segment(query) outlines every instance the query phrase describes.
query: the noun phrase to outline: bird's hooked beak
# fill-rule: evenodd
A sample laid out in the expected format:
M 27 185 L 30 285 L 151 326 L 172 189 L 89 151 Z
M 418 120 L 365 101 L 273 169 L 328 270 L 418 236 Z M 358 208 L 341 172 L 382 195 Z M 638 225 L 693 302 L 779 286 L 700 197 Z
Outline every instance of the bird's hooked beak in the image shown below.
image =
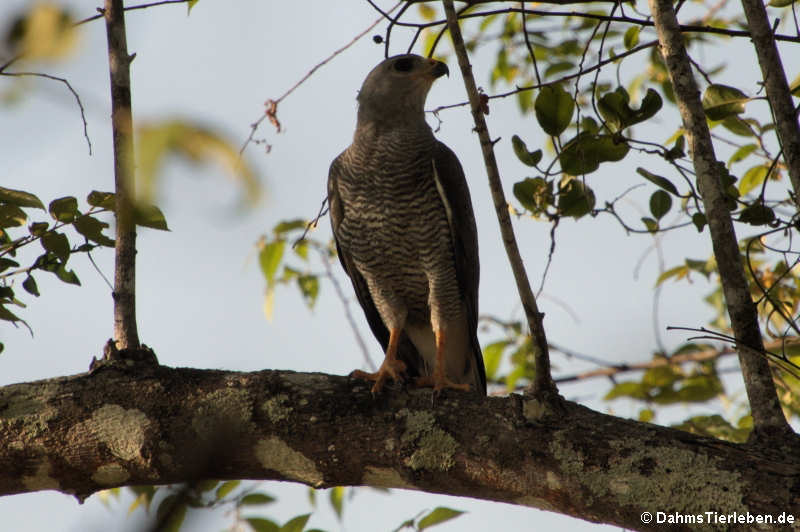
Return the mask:
M 431 72 L 434 78 L 438 78 L 446 74 L 449 78 L 449 70 L 448 65 L 444 63 L 436 60 L 430 59 L 430 62 L 432 66 Z

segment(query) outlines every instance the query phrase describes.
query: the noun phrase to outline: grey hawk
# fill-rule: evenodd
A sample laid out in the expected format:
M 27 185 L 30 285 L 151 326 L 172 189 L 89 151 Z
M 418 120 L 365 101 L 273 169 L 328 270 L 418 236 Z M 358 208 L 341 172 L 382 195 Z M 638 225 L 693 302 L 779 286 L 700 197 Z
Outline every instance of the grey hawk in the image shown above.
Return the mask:
M 479 268 L 476 224 L 464 172 L 455 154 L 435 137 L 424 116 L 424 102 L 435 79 L 450 72 L 444 63 L 414 55 L 399 55 L 384 60 L 369 73 L 358 94 L 357 125 L 352 144 L 333 161 L 329 169 L 328 194 L 332 226 L 340 261 L 349 277 L 372 331 L 384 349 L 386 357 L 377 373 L 353 372 L 353 376 L 374 381 L 373 394 L 379 392 L 388 378 L 398 381 L 407 375 L 417 386 L 432 386 L 436 392 L 448 388 L 486 393 L 485 369 L 477 336 Z

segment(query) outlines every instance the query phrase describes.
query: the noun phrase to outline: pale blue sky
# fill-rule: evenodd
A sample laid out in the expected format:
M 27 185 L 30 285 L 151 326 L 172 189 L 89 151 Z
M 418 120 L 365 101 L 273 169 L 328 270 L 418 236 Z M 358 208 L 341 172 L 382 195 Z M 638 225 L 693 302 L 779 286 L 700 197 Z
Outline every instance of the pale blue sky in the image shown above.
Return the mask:
M 279 116 L 286 131 L 278 136 L 266 122 L 258 133 L 273 145 L 271 153 L 252 145 L 246 155 L 263 177 L 268 197 L 253 211 L 241 216 L 233 211 L 237 191 L 218 168 L 193 167 L 176 161 L 164 169 L 161 203 L 172 232 L 138 231 L 138 315 L 141 340 L 155 349 L 162 364 L 248 371 L 272 368 L 345 374 L 364 363 L 330 284 L 323 284 L 317 307 L 310 313 L 292 288 L 278 289 L 274 320 L 268 323 L 262 314 L 263 281 L 254 257 L 254 243 L 280 219 L 314 216 L 324 195 L 329 162 L 349 143 L 355 123 L 356 91 L 367 72 L 383 58 L 383 48 L 366 37 L 322 69 L 280 105 Z M 285 2 L 201 0 L 188 18 L 184 5 L 128 13 L 129 50 L 138 54 L 132 69 L 134 119 L 140 123 L 169 117 L 195 120 L 220 128 L 239 144 L 262 111 L 263 101 L 281 94 L 312 67 L 369 25 L 378 16 L 366 2 Z M 618 362 L 648 360 L 655 345 L 652 318 L 653 286 L 658 271 L 654 253 L 649 254 L 636 277 L 635 265 L 653 240 L 648 236 L 628 236 L 609 216 L 579 221 L 564 220 L 558 230 L 558 247 L 541 302 L 549 339 L 574 350 Z M 89 157 L 73 97 L 58 83 L 30 79 L 26 97 L 17 106 L 0 108 L 0 158 L 3 162 L 2 186 L 33 191 L 45 202 L 66 194 L 82 198 L 93 189 L 110 190 L 113 184 L 104 24 L 100 21 L 83 26 L 80 53 L 68 63 L 37 66 L 43 71 L 68 78 L 84 101 L 95 155 Z M 38 275 L 42 296 L 21 312 L 36 335 L 3 324 L 0 380 L 3 384 L 85 372 L 92 356 L 98 355 L 112 328 L 110 291 L 83 256 L 70 261 L 84 285 L 78 289 Z M 364 488 L 345 511 L 344 531 L 391 530 L 419 511 L 444 504 L 470 513 L 438 530 L 597 529 L 596 525 L 546 512 L 467 499 L 399 492 L 389 497 Z M 514 286 L 500 241 L 478 145 L 467 107 L 443 112 L 439 137 L 459 155 L 470 183 L 478 222 L 482 269 L 481 312 L 503 318 L 520 317 Z M 72 531 L 135 528 L 135 517 L 125 518 L 124 504 L 109 512 L 93 497 L 82 506 L 66 495 L 50 492 L 0 498 L 0 519 L 8 529 Z M 513 156 L 509 138 L 518 133 L 532 146 L 543 145 L 544 138 L 533 118 L 520 119 L 514 98 L 493 101 L 488 121 L 493 137 L 503 137 L 496 150 L 508 198 L 513 182 L 532 174 Z M 671 284 L 661 300 L 660 327 L 667 346 L 677 346 L 686 337 L 662 331 L 665 325 L 701 326 L 712 315 L 696 296 L 709 288 L 698 278 L 693 285 Z M 530 278 L 538 287 L 549 247 L 549 225 L 524 219 L 515 223 Z M 690 228 L 663 238 L 664 265 L 675 266 L 685 257 L 704 258 L 710 254 L 707 238 Z M 604 168 L 588 178 L 601 203 L 641 180 L 633 171 L 641 160 Z M 281 521 L 310 509 L 303 486 L 267 482 L 264 489 L 281 500 L 266 510 Z M 563 387 L 565 397 L 584 399 L 589 406 L 627 416 L 638 412 L 632 405 L 599 402 L 608 385 L 601 380 Z M 451 60 L 451 76 L 437 81 L 428 100 L 429 108 L 466 99 L 459 72 Z M 661 143 L 678 127 L 678 116 L 667 107 L 649 133 Z M 473 57 L 478 83 L 488 88 L 488 73 L 494 46 Z M 622 206 L 631 222 L 644 215 L 649 188 Z M 338 531 L 339 527 L 324 503 L 309 525 Z M 186 530 L 219 530 L 226 523 L 224 516 L 201 517 Z M 353 309 L 374 361 L 382 356 L 357 306 Z M 568 374 L 588 366 L 554 355 L 555 372 Z M 67 3 L 78 18 L 92 15 L 96 3 L 75 0 Z M 0 22 L 30 2 L 7 0 L 0 9 Z M 755 77 L 743 77 L 752 62 L 737 69 L 735 80 L 755 92 Z M 112 252 L 94 254 L 105 275 L 112 276 Z M 677 406 L 660 421 L 685 417 L 689 409 Z M 393 53 L 404 51 L 409 35 L 397 33 Z M 331 236 L 327 218 L 316 233 L 322 240 Z M 336 272 L 350 297 L 351 289 L 336 263 Z M 635 73 L 636 64 L 622 66 L 623 76 Z M 483 344 L 497 338 L 490 334 L 480 337 Z M 11 82 L 0 77 L 0 92 Z M 562 304 L 580 319 L 575 322 Z

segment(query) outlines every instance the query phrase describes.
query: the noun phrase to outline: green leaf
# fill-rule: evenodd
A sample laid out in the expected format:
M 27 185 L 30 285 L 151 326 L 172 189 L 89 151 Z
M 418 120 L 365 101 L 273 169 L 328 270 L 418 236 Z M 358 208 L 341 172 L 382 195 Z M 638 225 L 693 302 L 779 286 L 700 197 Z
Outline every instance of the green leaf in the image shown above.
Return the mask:
M 7 204 L 21 207 L 38 208 L 44 210 L 44 206 L 37 196 L 28 192 L 0 187 L 0 204 Z
M 138 205 L 134 207 L 134 219 L 136 224 L 145 227 L 161 230 L 168 231 L 167 223 L 163 213 L 159 208 L 154 205 Z
M 30 275 L 22 283 L 23 288 L 29 293 L 35 296 L 40 296 L 36 282 L 34 278 Z
M 259 261 L 263 274 L 266 279 L 268 286 L 273 286 L 275 275 L 282 259 L 285 247 L 286 240 L 278 239 L 262 246 L 259 255 Z
M 297 282 L 303 298 L 309 308 L 313 309 L 315 303 L 319 292 L 319 280 L 317 276 L 313 275 L 302 275 L 297 278 Z
M 738 187 L 739 193 L 742 197 L 747 194 L 755 188 L 759 186 L 763 183 L 767 176 L 769 169 L 768 165 L 759 165 L 749 168 L 742 177 Z
M 641 220 L 644 224 L 647 230 L 651 233 L 656 233 L 659 229 L 659 225 L 657 221 L 651 218 L 647 217 L 642 217 Z
M 76 198 L 71 196 L 56 199 L 50 202 L 48 211 L 54 219 L 60 222 L 69 223 L 74 219 L 78 212 L 78 203 Z
M 188 0 L 187 5 L 187 16 L 190 15 L 191 12 L 193 8 L 199 1 L 200 0 Z
M 243 506 L 248 505 L 260 505 L 269 504 L 277 500 L 273 496 L 263 493 L 252 493 L 245 496 L 239 501 L 239 505 Z
M 16 227 L 23 226 L 27 220 L 27 215 L 21 208 L 15 205 L 6 203 L 8 204 L 0 204 L 0 228 Z
M 345 488 L 341 486 L 333 487 L 329 492 L 329 496 L 331 505 L 335 512 L 338 520 L 341 521 L 342 517 L 343 508 L 344 500 Z
M 631 26 L 624 34 L 623 42 L 626 50 L 629 50 L 636 46 L 639 42 L 640 27 L 636 26 Z
M 722 120 L 730 116 L 737 115 L 745 111 L 745 103 L 750 99 L 740 90 L 734 87 L 718 84 L 713 84 L 706 88 L 702 98 L 702 103 L 706 116 L 713 120 Z
M 87 203 L 92 206 L 98 207 L 112 211 L 115 211 L 116 206 L 114 193 L 97 191 L 91 191 L 87 197 Z
M 743 160 L 756 150 L 759 147 L 755 144 L 752 143 L 741 146 L 730 158 L 727 163 L 729 167 L 733 164 L 742 160 Z
M 41 238 L 41 244 L 45 250 L 53 253 L 62 263 L 67 261 L 70 253 L 70 247 L 68 239 L 64 234 L 51 231 L 44 234 Z
M 639 413 L 638 420 L 642 422 L 651 422 L 655 416 L 655 412 L 651 409 L 642 409 Z
M 49 227 L 49 223 L 45 222 L 34 222 L 29 227 L 29 231 L 32 236 L 36 237 L 40 237 L 46 232 Z
M 673 183 L 668 179 L 660 175 L 654 174 L 643 168 L 639 167 L 635 171 L 649 181 L 663 189 L 677 196 L 681 196 Z
M 622 397 L 630 397 L 636 399 L 646 399 L 647 395 L 643 390 L 642 384 L 638 382 L 628 381 L 616 384 L 604 397 L 605 400 L 610 400 Z
M 512 135 L 512 144 L 515 154 L 522 163 L 528 166 L 534 167 L 542 160 L 542 150 L 537 150 L 533 152 L 528 151 L 527 147 L 523 140 L 518 135 Z
M 309 513 L 294 517 L 287 522 L 280 528 L 279 532 L 303 532 L 304 528 L 307 523 L 309 519 L 311 514 Z
M 483 350 L 483 357 L 486 375 L 487 380 L 494 380 L 502 358 L 502 355 L 505 349 L 511 342 L 507 340 L 503 340 L 487 345 Z
M 277 236 L 281 236 L 285 233 L 294 230 L 300 229 L 304 229 L 307 225 L 307 221 L 303 219 L 293 219 L 295 220 L 282 221 L 277 224 L 273 229 L 273 233 Z
M 19 263 L 11 259 L 0 257 L 0 272 L 2 272 L 11 267 L 19 267 L 20 265 Z
M 418 530 L 421 531 L 455 518 L 463 514 L 465 512 L 445 507 L 437 507 L 422 518 L 418 524 Z
M 559 157 L 563 172 L 572 175 L 588 174 L 597 170 L 602 162 L 617 161 L 623 159 L 629 150 L 629 146 L 623 141 L 616 141 L 612 135 L 594 135 L 587 132 L 582 132 L 566 144 Z
M 750 432 L 750 428 L 736 428 L 719 415 L 713 415 L 709 416 L 696 416 L 692 417 L 680 424 L 674 425 L 672 427 L 695 434 L 729 441 L 737 443 L 743 443 L 748 439 Z
M 598 110 L 613 131 L 618 131 L 647 120 L 656 114 L 660 109 L 663 103 L 659 94 L 654 89 L 649 89 L 644 97 L 638 110 L 632 109 L 629 104 L 630 99 L 627 91 L 623 87 L 619 87 L 614 91 L 603 95 L 598 101 Z
M 82 235 L 87 239 L 107 247 L 114 247 L 115 241 L 101 233 L 104 229 L 109 227 L 109 224 L 100 221 L 90 215 L 81 215 L 72 223 L 77 232 Z
M 746 137 L 754 137 L 756 136 L 753 129 L 748 121 L 733 115 L 725 118 L 721 123 L 727 130 L 739 136 Z
M 0 304 L 0 320 L 9 321 L 13 322 L 22 321 L 19 317 L 5 307 L 4 305 Z
M 179 120 L 166 120 L 161 122 L 146 124 L 137 128 L 137 184 L 141 185 L 138 191 L 145 202 L 153 202 L 160 169 L 170 155 L 176 155 L 194 163 L 215 163 L 220 166 L 243 187 L 242 199 L 245 204 L 254 205 L 260 196 L 261 188 L 255 172 L 240 155 L 238 147 L 232 141 L 221 136 L 216 132 L 200 124 Z
M 179 502 L 178 495 L 173 494 L 168 496 L 162 500 L 157 509 L 157 521 L 164 524 L 158 529 L 167 532 L 178 532 L 185 518 L 188 509 L 186 503 Z
M 563 216 L 571 216 L 577 219 L 591 212 L 595 205 L 595 195 L 591 188 L 578 179 L 572 179 L 563 187 L 559 194 L 558 205 L 558 209 Z
M 668 213 L 672 205 L 672 200 L 669 194 L 662 190 L 657 190 L 651 195 L 649 204 L 651 212 L 656 219 L 659 220 Z
M 57 277 L 60 280 L 65 283 L 80 286 L 81 284 L 76 274 L 71 270 L 67 270 L 63 264 L 62 264 L 52 271 Z
M 524 207 L 535 215 L 539 215 L 545 211 L 547 207 L 553 205 L 554 201 L 552 182 L 547 181 L 541 177 L 527 178 L 513 185 L 513 194 Z
M 692 215 L 692 222 L 697 228 L 698 232 L 702 232 L 705 225 L 707 225 L 707 219 L 705 214 L 699 212 Z
M 215 496 L 218 501 L 224 498 L 240 485 L 241 481 L 237 480 L 231 480 L 222 483 L 215 491 Z
M 251 517 L 244 519 L 255 532 L 279 532 L 281 529 L 277 524 L 270 520 L 262 518 Z
M 767 5 L 771 7 L 781 8 L 786 7 L 787 7 L 793 4 L 795 0 L 770 0 Z
M 567 92 L 559 85 L 548 85 L 541 89 L 535 101 L 534 108 L 537 120 L 544 131 L 551 136 L 559 136 L 569 125 L 574 112 L 575 104 L 571 95 Z
M 752 204 L 745 208 L 740 214 L 739 221 L 741 221 L 755 226 L 766 225 L 774 221 L 775 217 L 773 209 L 765 205 L 759 201 Z

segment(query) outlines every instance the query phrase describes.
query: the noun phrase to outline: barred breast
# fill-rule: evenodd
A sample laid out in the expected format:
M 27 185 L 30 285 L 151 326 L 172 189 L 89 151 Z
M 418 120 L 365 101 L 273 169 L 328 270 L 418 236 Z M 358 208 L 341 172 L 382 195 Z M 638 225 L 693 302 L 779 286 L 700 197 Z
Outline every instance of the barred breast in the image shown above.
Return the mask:
M 430 131 L 394 130 L 373 135 L 361 135 L 361 141 L 354 144 L 343 153 L 343 168 L 359 170 L 347 170 L 340 176 L 339 189 L 344 209 L 344 219 L 339 228 L 338 240 L 348 251 L 368 284 L 377 308 L 382 316 L 404 307 L 408 321 L 430 323 L 430 287 L 436 285 L 437 303 L 444 314 L 459 316 L 463 310 L 454 262 L 453 239 L 445 205 L 439 193 L 434 176 L 433 155 L 435 140 Z

